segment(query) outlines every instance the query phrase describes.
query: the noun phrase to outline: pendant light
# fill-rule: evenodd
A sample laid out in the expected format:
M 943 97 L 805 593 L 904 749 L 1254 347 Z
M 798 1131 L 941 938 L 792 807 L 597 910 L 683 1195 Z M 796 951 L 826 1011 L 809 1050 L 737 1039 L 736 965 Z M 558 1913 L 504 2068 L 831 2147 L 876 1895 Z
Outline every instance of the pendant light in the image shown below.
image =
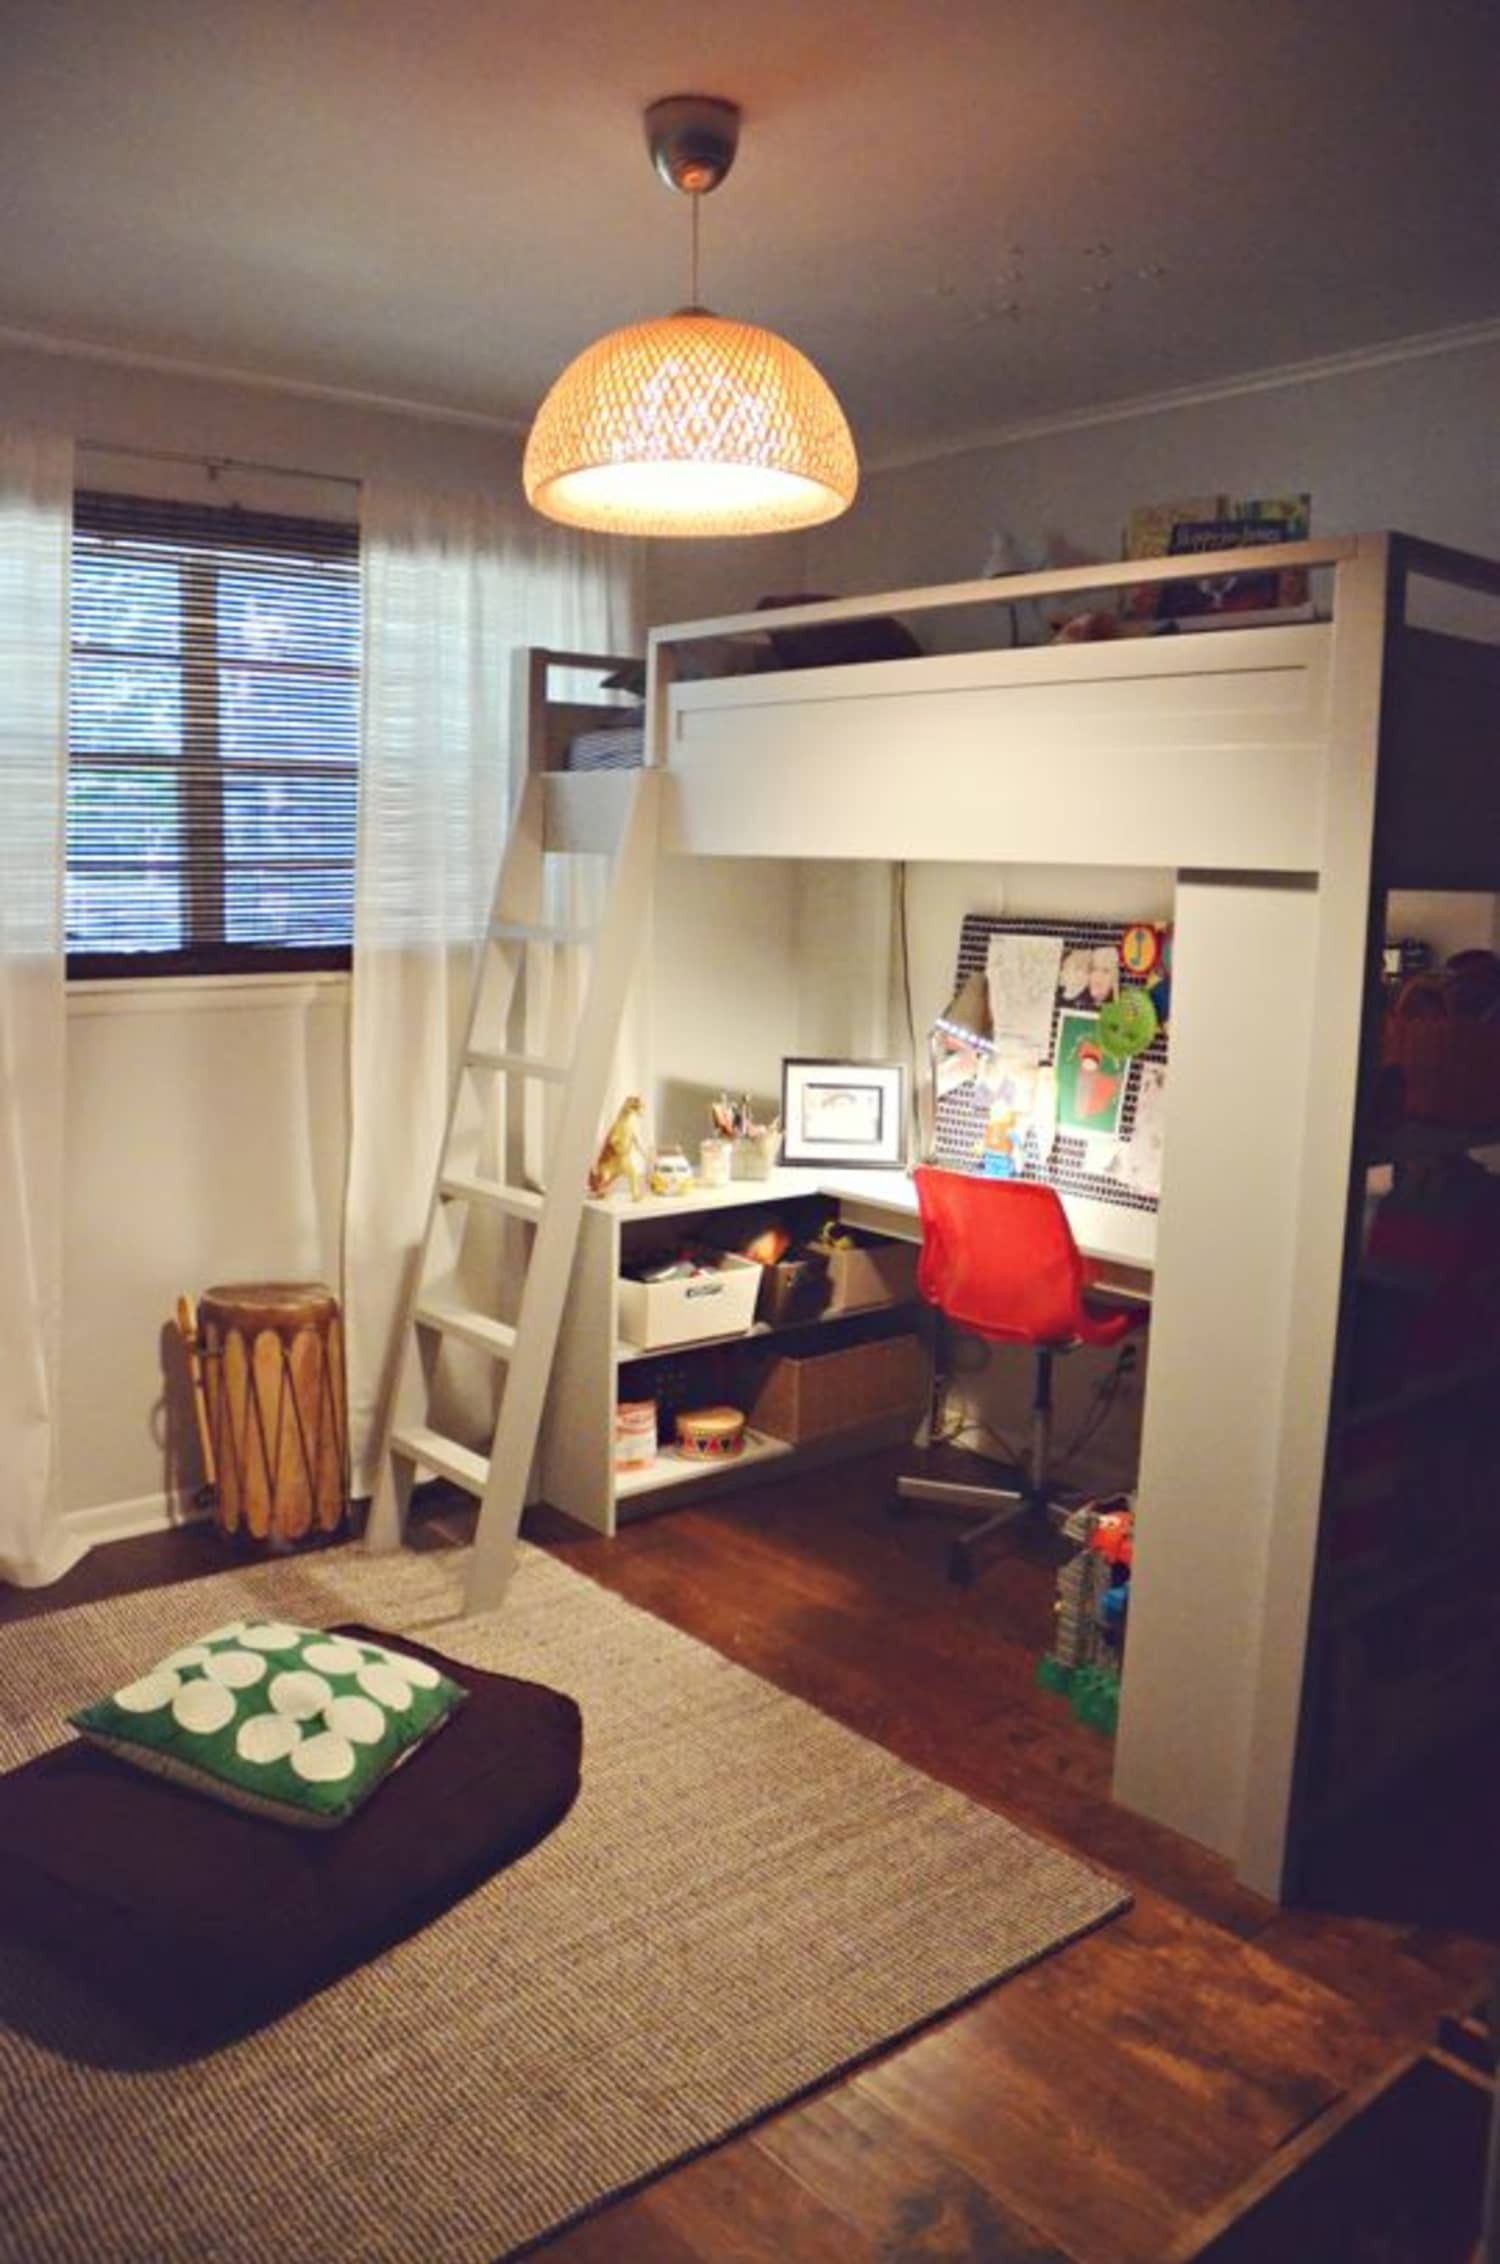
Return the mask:
M 725 178 L 737 150 L 740 114 L 736 104 L 691 94 L 658 100 L 644 113 L 648 147 L 663 182 L 692 200 L 691 303 L 672 315 L 625 325 L 586 349 L 560 374 L 539 409 L 525 451 L 522 479 L 528 502 L 540 513 L 573 526 L 626 535 L 711 536 L 780 531 L 819 524 L 842 514 L 856 494 L 859 469 L 847 421 L 830 387 L 805 355 L 770 331 L 712 313 L 697 303 L 699 201 Z

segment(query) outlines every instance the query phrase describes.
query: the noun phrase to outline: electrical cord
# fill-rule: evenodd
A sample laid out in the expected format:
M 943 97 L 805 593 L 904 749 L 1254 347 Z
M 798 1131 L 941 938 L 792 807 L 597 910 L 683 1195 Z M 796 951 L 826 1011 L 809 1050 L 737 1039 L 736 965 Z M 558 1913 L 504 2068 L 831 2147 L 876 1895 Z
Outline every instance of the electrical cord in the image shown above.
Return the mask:
M 896 863 L 896 897 L 898 936 L 905 1021 L 907 1055 L 911 1073 L 909 1081 L 909 1113 L 914 1155 L 920 1160 L 924 1152 L 922 1131 L 916 1032 L 911 977 L 907 888 L 908 865 L 903 860 Z
M 1073 1437 L 1058 1451 L 1057 1464 L 1063 1468 L 1098 1431 L 1115 1405 L 1126 1376 L 1134 1372 L 1136 1365 L 1136 1346 L 1128 1342 L 1120 1346 L 1109 1372 L 1096 1386 L 1091 1404 Z
M 934 1444 L 955 1445 L 977 1439 L 998 1448 L 1011 1466 L 1021 1467 L 1026 1459 L 1006 1436 L 975 1417 L 952 1421 L 947 1416 L 949 1379 L 963 1374 L 976 1375 L 988 1364 L 989 1348 L 981 1340 L 958 1337 L 950 1350 L 949 1368 L 940 1385 L 939 1420 L 933 1431 Z M 1051 1461 L 1051 1474 L 1060 1476 L 1074 1458 L 1102 1426 L 1117 1401 L 1126 1376 L 1135 1372 L 1138 1348 L 1130 1341 L 1121 1346 L 1107 1375 L 1096 1385 L 1089 1407 L 1073 1436 L 1061 1447 Z
M 968 1421 L 934 1434 L 934 1443 L 940 1445 L 967 1445 L 973 1442 L 980 1442 L 998 1450 L 1000 1460 L 1009 1467 L 1019 1470 L 1025 1468 L 1025 1458 L 1012 1442 L 986 1424 L 976 1421 Z

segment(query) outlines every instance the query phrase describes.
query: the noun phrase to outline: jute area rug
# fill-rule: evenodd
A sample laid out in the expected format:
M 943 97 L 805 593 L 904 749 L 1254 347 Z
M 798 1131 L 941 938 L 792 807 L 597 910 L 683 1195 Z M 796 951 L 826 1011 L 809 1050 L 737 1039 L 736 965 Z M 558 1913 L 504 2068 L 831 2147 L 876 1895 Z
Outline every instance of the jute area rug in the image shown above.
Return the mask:
M 208 1627 L 253 1610 L 313 1625 L 351 1619 L 420 1635 L 456 1659 L 535 1679 L 575 1695 L 586 1723 L 583 1793 L 553 1838 L 414 1937 L 256 2034 L 203 2057 L 175 2059 L 80 1999 L 47 1961 L 0 1948 L 0 2255 L 33 2264 L 186 2259 L 490 2264 L 726 2135 L 1118 1912 L 1129 1899 L 1115 1885 L 530 1547 L 502 1611 L 464 1618 L 459 1553 L 367 1558 L 351 1548 L 207 1578 L 13 1625 L 0 1636 L 0 1766 L 61 1742 L 65 1711 Z

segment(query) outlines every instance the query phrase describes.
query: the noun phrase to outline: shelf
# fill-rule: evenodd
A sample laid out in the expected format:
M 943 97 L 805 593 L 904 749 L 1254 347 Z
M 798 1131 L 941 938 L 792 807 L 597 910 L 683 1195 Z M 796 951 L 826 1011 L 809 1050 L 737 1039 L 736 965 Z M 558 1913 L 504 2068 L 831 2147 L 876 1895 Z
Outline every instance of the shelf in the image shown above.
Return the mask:
M 755 1322 L 747 1329 L 740 1329 L 715 1335 L 668 1342 L 644 1348 L 624 1339 L 617 1340 L 615 1355 L 618 1365 L 684 1355 L 766 1336 L 775 1332 L 765 1322 Z
M 616 1341 L 616 1359 L 619 1364 L 644 1361 L 775 1336 L 792 1336 L 808 1330 L 834 1329 L 844 1324 L 866 1319 L 875 1314 L 904 1311 L 920 1304 L 919 1298 L 895 1298 L 884 1303 L 855 1306 L 842 1311 L 819 1313 L 781 1323 L 753 1322 L 749 1329 L 644 1348 L 624 1339 Z M 1112 1294 L 1131 1299 L 1132 1292 L 1106 1284 Z
M 1374 1422 L 1398 1418 L 1426 1404 L 1493 1376 L 1500 1376 L 1500 1349 L 1489 1351 L 1483 1358 L 1438 1373 L 1421 1377 L 1397 1390 L 1373 1400 L 1362 1401 L 1345 1409 L 1337 1426 L 1341 1430 L 1359 1427 Z
M 615 1471 L 615 1493 L 618 1501 L 738 1472 L 755 1463 L 774 1460 L 794 1452 L 789 1442 L 746 1429 L 741 1453 L 717 1462 L 694 1460 L 678 1456 L 671 1448 L 659 1449 L 655 1462 L 639 1468 Z
M 1397 1736 L 1386 1738 L 1377 1756 L 1356 1772 L 1346 1765 L 1337 1783 L 1308 1798 L 1307 1828 L 1324 1832 L 1351 1825 L 1369 1806 L 1432 1753 L 1461 1740 L 1468 1725 L 1462 1719 L 1456 1720 L 1427 1720 Z
M 810 1168 L 794 1168 L 777 1166 L 764 1180 L 734 1180 L 720 1189 L 693 1184 L 672 1196 L 643 1195 L 637 1202 L 624 1191 L 590 1199 L 587 1207 L 617 1217 L 623 1226 L 646 1222 L 659 1226 L 669 1222 L 688 1222 L 700 1214 L 779 1203 L 817 1196 L 820 1191 L 820 1173 Z
M 1457 1545 L 1452 1543 L 1424 1558 L 1407 1563 L 1388 1565 L 1379 1571 L 1341 1580 L 1336 1572 L 1330 1575 L 1330 1588 L 1323 1614 L 1324 1624 L 1329 1631 L 1342 1630 L 1372 1612 L 1409 1594 L 1415 1595 L 1430 1586 L 1455 1579 L 1471 1561 L 1487 1558 L 1492 1552 L 1492 1544 L 1473 1534 Z
M 1410 1162 L 1433 1159 L 1486 1147 L 1500 1147 L 1500 1123 L 1450 1125 L 1411 1120 L 1370 1129 L 1362 1133 L 1357 1142 L 1357 1155 L 1362 1164 Z

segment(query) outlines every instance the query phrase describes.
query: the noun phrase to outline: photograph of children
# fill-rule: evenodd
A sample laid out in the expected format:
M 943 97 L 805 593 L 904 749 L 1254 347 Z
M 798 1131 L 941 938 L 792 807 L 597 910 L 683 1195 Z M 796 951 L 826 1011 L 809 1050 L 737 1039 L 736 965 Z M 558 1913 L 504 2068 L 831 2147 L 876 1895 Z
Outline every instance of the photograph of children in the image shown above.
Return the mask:
M 1059 995 L 1063 1006 L 1092 1011 L 1117 994 L 1120 977 L 1118 949 L 1113 941 L 1087 946 L 1072 947 L 1064 953 L 1058 980 Z
M 1055 1063 L 1058 1132 L 1086 1135 L 1089 1139 L 1114 1138 L 1118 1133 L 1124 1097 L 1126 1065 L 1103 1051 L 1098 1042 L 1096 1014 L 1066 1010 L 1059 1015 Z

